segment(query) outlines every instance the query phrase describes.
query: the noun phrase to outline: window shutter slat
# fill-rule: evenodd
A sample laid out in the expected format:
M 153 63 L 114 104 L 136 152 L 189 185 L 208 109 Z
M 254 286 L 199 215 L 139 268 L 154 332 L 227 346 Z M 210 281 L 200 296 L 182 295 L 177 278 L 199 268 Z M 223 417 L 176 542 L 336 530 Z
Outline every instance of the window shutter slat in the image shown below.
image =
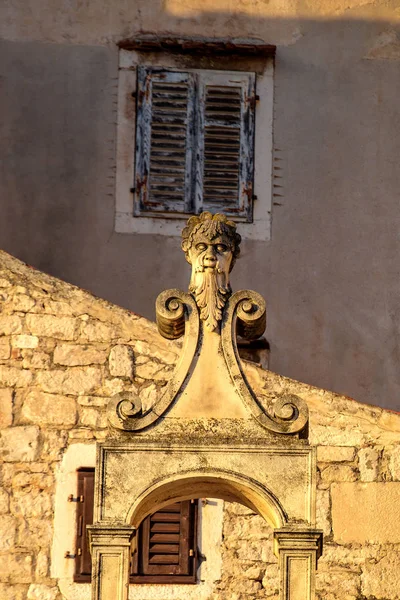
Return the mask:
M 138 94 L 136 172 L 136 196 L 140 214 L 147 213 L 190 212 L 192 192 L 192 159 L 194 124 L 194 74 L 183 72 L 173 72 L 160 69 L 138 68 Z
M 77 502 L 77 530 L 75 556 L 75 573 L 74 580 L 81 582 L 91 581 L 91 554 L 88 546 L 86 526 L 93 523 L 94 493 L 94 469 L 85 469 L 77 472 L 78 481 L 77 488 L 77 494 L 78 498 L 82 498 L 83 501 Z
M 198 136 L 199 158 L 196 171 L 196 204 L 203 210 L 221 210 L 228 216 L 246 218 L 249 222 L 252 218 L 254 131 L 255 76 L 251 73 L 212 72 L 200 73 L 200 98 L 198 120 Z

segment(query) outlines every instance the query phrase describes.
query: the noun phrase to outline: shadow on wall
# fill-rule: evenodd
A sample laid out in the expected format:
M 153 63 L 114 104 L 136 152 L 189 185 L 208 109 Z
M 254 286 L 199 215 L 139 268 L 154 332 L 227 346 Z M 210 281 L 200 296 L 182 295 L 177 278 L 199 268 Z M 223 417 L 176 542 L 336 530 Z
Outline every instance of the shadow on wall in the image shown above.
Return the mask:
M 339 0 L 324 7 L 325 14 L 296 16 L 297 7 L 279 6 L 279 12 L 270 3 L 242 1 L 239 13 L 231 10 L 231 2 L 188 2 L 168 0 L 164 4 L 144 1 L 120 10 L 97 3 L 72 15 L 64 10 L 50 14 L 36 11 L 37 21 L 24 22 L 16 7 L 4 7 L 4 38 L 0 74 L 5 88 L 0 101 L 0 112 L 9 116 L 1 125 L 0 191 L 1 195 L 0 246 L 30 264 L 153 319 L 153 301 L 161 290 L 171 287 L 187 288 L 188 273 L 177 237 L 114 234 L 115 158 L 118 58 L 115 43 L 141 30 L 178 35 L 208 35 L 217 37 L 258 38 L 277 46 L 275 73 L 274 144 L 275 185 L 281 186 L 273 207 L 271 242 L 245 242 L 233 278 L 234 289 L 253 287 L 267 299 L 269 319 L 267 336 L 271 343 L 271 368 L 277 372 L 355 397 L 360 400 L 400 409 L 399 345 L 400 283 L 398 263 L 400 219 L 398 208 L 400 137 L 398 64 L 400 59 L 399 14 L 384 12 L 370 5 L 345 12 Z

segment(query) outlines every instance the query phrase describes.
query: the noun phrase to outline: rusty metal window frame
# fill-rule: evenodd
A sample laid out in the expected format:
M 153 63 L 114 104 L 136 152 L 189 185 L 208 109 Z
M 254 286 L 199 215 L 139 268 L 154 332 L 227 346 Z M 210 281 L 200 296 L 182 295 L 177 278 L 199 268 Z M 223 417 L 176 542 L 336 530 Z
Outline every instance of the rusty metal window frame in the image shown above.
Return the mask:
M 136 151 L 134 198 L 134 216 L 181 218 L 207 210 L 214 212 L 222 211 L 229 216 L 251 223 L 253 219 L 253 197 L 256 76 L 251 72 L 190 69 L 180 70 L 172 68 L 138 66 L 137 98 Z M 217 102 L 222 103 L 224 110 L 219 112 Z M 212 155 L 213 146 L 216 154 Z

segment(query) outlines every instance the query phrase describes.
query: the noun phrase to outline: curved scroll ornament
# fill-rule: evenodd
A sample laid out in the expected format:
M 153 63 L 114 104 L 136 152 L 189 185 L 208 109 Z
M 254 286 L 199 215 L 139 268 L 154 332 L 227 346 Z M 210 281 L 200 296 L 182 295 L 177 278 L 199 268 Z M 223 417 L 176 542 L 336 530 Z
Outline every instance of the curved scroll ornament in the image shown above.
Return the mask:
M 161 292 L 156 301 L 156 315 L 159 332 L 167 339 L 177 339 L 184 334 L 184 341 L 180 357 L 174 372 L 160 397 L 150 409 L 143 411 L 140 397 L 130 392 L 116 394 L 111 400 L 109 406 L 109 422 L 115 428 L 126 431 L 139 431 L 155 423 L 167 410 L 173 403 L 184 381 L 194 357 L 198 345 L 200 322 L 198 309 L 192 295 L 176 289 L 172 289 Z
M 236 340 L 236 332 L 247 339 L 256 339 L 264 333 L 266 322 L 266 309 L 264 300 L 258 293 L 246 290 L 234 293 L 228 301 L 224 313 L 224 317 L 221 330 L 221 341 L 226 363 L 235 386 L 240 396 L 258 423 L 267 429 L 276 433 L 287 434 L 298 434 L 306 429 L 308 422 L 308 407 L 302 399 L 294 395 L 284 395 L 277 400 L 274 406 L 274 414 L 270 415 L 266 413 L 248 384 L 239 359 Z

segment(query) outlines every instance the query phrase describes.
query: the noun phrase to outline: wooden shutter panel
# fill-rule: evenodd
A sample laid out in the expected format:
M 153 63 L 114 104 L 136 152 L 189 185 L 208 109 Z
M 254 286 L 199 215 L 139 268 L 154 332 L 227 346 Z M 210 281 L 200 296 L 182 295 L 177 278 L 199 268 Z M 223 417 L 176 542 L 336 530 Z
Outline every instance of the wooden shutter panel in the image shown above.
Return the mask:
M 91 556 L 87 540 L 86 526 L 93 523 L 94 493 L 94 469 L 82 469 L 77 472 L 78 481 L 77 484 L 77 529 L 75 555 L 75 573 L 74 580 L 78 582 L 89 582 L 91 579 Z
M 234 72 L 208 71 L 200 74 L 200 93 L 198 117 L 198 137 L 199 157 L 196 176 L 196 206 L 201 206 L 202 210 L 222 211 L 228 216 L 245 218 L 248 222 L 252 220 L 254 148 L 255 80 L 255 74 Z
M 174 582 L 189 583 L 196 583 L 196 549 L 195 544 L 196 536 L 197 502 L 193 501 L 182 501 L 169 506 L 147 517 L 140 526 L 138 534 L 138 550 L 136 558 L 133 562 L 133 574 L 130 581 L 137 582 L 149 582 L 170 583 Z
M 165 70 L 140 67 L 138 73 L 137 143 L 136 148 L 136 214 L 151 214 L 176 212 L 183 213 L 192 211 L 192 157 L 194 130 L 194 74 L 187 72 L 173 72 Z
M 161 510 L 146 518 L 139 527 L 138 534 L 138 548 L 133 557 L 130 581 L 134 583 L 196 583 L 196 553 L 197 528 L 197 501 L 184 501 L 172 505 Z M 86 526 L 93 523 L 94 495 L 94 468 L 84 468 L 77 471 L 77 526 L 75 556 L 75 569 L 74 582 L 86 583 L 91 581 L 91 556 L 87 540 Z

